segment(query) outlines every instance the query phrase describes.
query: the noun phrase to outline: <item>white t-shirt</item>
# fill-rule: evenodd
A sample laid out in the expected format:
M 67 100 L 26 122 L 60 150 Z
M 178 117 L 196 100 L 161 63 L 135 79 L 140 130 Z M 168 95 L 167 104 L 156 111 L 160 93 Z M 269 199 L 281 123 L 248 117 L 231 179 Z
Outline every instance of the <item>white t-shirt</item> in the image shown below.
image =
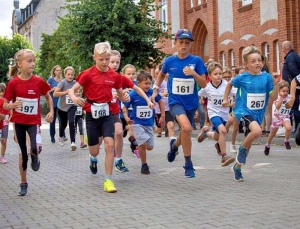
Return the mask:
M 223 99 L 227 82 L 228 81 L 222 80 L 220 84 L 216 88 L 212 83 L 212 82 L 208 83 L 206 87 L 201 89 L 198 93 L 198 96 L 202 97 L 206 97 L 208 99 L 207 103 L 208 115 L 210 119 L 216 116 L 221 117 L 224 121 L 228 121 L 228 116 L 230 108 L 228 107 L 222 107 Z M 235 95 L 234 90 L 231 90 L 228 100 L 233 96 L 231 95 Z
M 163 80 L 158 90 L 158 93 L 163 93 L 166 89 L 167 91 L 167 81 L 165 80 Z M 168 98 L 168 96 L 164 97 L 162 95 L 162 99 L 161 99 L 164 104 L 165 110 L 165 111 L 169 111 Z M 158 102 L 155 106 L 155 112 L 156 114 L 160 114 L 161 112 L 159 108 Z

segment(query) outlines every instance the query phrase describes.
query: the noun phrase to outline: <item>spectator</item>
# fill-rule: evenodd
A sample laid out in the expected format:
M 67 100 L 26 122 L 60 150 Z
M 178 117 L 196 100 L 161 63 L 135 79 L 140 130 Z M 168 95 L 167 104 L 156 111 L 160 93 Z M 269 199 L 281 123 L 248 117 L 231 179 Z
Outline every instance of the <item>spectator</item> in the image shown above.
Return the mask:
M 283 53 L 285 54 L 283 66 L 282 75 L 282 79 L 290 83 L 296 76 L 300 74 L 300 58 L 298 54 L 294 51 L 292 45 L 290 41 L 284 41 L 282 45 Z

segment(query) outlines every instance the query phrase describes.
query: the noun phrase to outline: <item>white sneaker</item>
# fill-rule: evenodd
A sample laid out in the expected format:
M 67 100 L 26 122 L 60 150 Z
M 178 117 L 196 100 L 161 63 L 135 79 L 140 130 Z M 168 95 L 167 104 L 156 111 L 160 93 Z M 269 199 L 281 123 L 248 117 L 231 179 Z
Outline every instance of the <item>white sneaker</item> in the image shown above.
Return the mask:
M 62 148 L 64 145 L 64 141 L 63 137 L 61 138 L 59 138 L 59 143 Z
M 75 143 L 73 141 L 71 144 L 71 151 L 76 151 L 77 147 Z
M 230 149 L 231 153 L 237 154 L 235 153 L 237 153 L 236 146 L 237 145 L 232 145 L 232 143 L 230 143 Z

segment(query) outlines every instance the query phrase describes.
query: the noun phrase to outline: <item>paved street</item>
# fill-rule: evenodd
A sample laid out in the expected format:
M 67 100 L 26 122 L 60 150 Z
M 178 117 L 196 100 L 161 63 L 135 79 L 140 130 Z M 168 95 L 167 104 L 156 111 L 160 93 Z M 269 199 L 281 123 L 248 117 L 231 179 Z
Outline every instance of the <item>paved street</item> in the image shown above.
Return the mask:
M 147 155 L 151 173 L 148 177 L 140 174 L 140 160 L 134 157 L 130 151 L 127 139 L 125 141 L 123 159 L 130 172 L 122 174 L 114 171 L 113 180 L 118 189 L 118 193 L 110 194 L 103 191 L 103 180 L 104 176 L 103 161 L 103 149 L 99 158 L 98 175 L 92 175 L 89 169 L 88 150 L 79 150 L 70 153 L 69 142 L 63 148 L 56 144 L 51 144 L 46 123 L 42 128 L 43 143 L 43 151 L 40 156 L 41 166 L 39 172 L 32 172 L 29 161 L 28 180 L 28 195 L 24 197 L 17 196 L 19 189 L 18 154 L 19 150 L 17 145 L 11 140 L 12 132 L 10 130 L 9 143 L 6 157 L 8 161 L 7 165 L 0 164 L 0 228 L 142 228 L 300 228 L 300 196 L 299 167 L 300 155 L 299 148 L 294 147 L 288 151 L 281 145 L 273 145 L 269 156 L 263 155 L 264 145 L 253 145 L 246 165 L 243 169 L 244 182 L 234 182 L 230 167 L 220 167 L 221 158 L 216 154 L 213 140 L 206 140 L 200 144 L 193 138 L 193 151 L 192 158 L 197 176 L 193 179 L 185 179 L 183 167 L 184 161 L 181 148 L 180 153 L 173 163 L 169 163 L 165 157 L 168 150 L 168 141 L 165 137 L 155 139 L 155 149 Z M 193 137 L 198 133 L 194 131 Z

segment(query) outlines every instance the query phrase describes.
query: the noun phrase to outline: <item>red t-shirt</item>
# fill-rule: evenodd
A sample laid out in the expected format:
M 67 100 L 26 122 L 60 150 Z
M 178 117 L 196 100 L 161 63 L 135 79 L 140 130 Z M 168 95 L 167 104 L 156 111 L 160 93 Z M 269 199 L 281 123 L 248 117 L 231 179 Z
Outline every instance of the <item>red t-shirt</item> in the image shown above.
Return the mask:
M 107 72 L 102 72 L 97 69 L 95 65 L 90 68 L 83 71 L 77 76 L 76 81 L 82 86 L 85 93 L 86 98 L 91 101 L 98 103 L 106 103 L 104 102 L 110 103 L 112 100 L 112 88 L 120 89 L 122 85 L 121 79 L 121 75 L 110 68 Z M 90 106 L 92 105 L 88 102 L 84 105 L 83 109 L 90 113 L 91 111 Z
M 23 108 L 20 110 L 14 110 L 11 118 L 11 122 L 22 124 L 28 124 L 32 125 L 36 124 L 41 125 L 40 102 L 40 96 L 45 95 L 51 90 L 50 86 L 40 77 L 33 75 L 29 80 L 23 80 L 16 76 L 11 80 L 9 82 L 5 91 L 4 97 L 7 101 L 11 101 L 15 102 L 17 97 L 23 101 Z
M 6 112 L 4 111 L 8 111 L 3 108 L 4 103 L 4 99 L 2 98 L 0 98 L 0 112 L 1 114 L 5 114 L 6 116 Z M 3 129 L 3 120 L 0 120 L 0 129 Z
M 119 100 L 117 99 L 113 101 L 109 104 L 109 109 L 112 114 L 118 114 L 122 111 L 120 111 Z M 126 88 L 132 88 L 134 87 L 134 83 L 129 79 L 126 76 L 122 75 L 121 76 L 122 87 L 123 89 Z

